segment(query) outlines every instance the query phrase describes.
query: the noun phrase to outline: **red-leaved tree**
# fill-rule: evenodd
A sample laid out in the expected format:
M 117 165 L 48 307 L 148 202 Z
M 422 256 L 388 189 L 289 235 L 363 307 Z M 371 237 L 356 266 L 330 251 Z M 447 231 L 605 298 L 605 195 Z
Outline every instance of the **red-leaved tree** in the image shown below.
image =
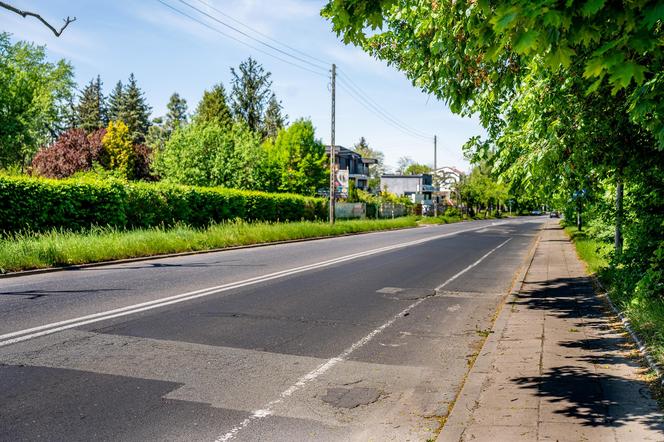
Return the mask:
M 71 129 L 64 133 L 51 145 L 40 150 L 33 159 L 32 166 L 34 174 L 51 178 L 63 178 L 71 176 L 77 172 L 90 170 L 95 162 L 105 165 L 105 152 L 101 141 L 106 129 L 100 129 L 88 135 L 83 129 Z

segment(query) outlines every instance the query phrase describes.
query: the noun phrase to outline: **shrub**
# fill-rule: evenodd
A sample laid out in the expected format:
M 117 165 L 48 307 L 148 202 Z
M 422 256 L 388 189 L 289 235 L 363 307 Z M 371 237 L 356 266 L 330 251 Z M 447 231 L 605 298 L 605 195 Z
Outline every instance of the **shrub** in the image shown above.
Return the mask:
M 38 175 L 50 178 L 66 178 L 78 172 L 91 170 L 95 162 L 104 163 L 104 152 L 101 141 L 106 129 L 101 129 L 88 135 L 83 129 L 71 129 L 62 134 L 51 146 L 41 149 L 36 155 L 32 162 L 33 172 Z
M 133 144 L 131 136 L 128 126 L 122 121 L 111 121 L 108 126 L 105 134 L 102 139 L 102 143 L 109 159 L 109 167 L 120 172 L 124 177 L 131 178 L 134 171 L 135 160 L 135 156 Z
M 79 179 L 53 180 L 38 178 L 0 176 L 0 230 L 8 233 L 20 231 L 41 231 L 57 228 L 72 230 L 83 230 L 95 225 L 128 228 L 174 225 L 179 222 L 194 226 L 203 226 L 215 222 L 232 219 L 275 221 L 312 220 L 325 218 L 326 210 L 325 200 L 290 194 L 276 194 L 220 188 L 198 187 L 162 183 L 128 182 L 110 179 L 102 181 L 87 178 Z

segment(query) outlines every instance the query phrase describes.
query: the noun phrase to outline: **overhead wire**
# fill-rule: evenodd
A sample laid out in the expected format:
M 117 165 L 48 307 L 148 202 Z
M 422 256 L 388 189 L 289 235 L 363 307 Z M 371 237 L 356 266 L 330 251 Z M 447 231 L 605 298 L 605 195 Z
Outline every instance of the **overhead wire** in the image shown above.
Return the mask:
M 209 24 L 167 3 L 163 0 L 156 0 L 161 4 L 181 15 L 188 18 L 197 23 L 225 37 L 235 41 L 256 51 L 298 68 L 328 79 L 328 75 L 320 71 L 316 71 L 307 67 L 281 57 L 262 49 L 248 43 Z
M 418 133 L 413 131 L 399 121 L 385 113 L 380 107 L 372 103 L 366 99 L 357 91 L 344 79 L 340 78 L 340 85 L 342 89 L 349 93 L 349 94 L 354 100 L 388 124 L 403 133 L 412 137 L 433 141 L 433 137 Z
M 383 108 L 363 91 L 361 87 L 354 83 L 349 76 L 342 71 L 338 71 L 340 75 L 340 81 L 345 82 L 347 87 L 352 89 L 356 94 L 360 96 L 377 111 L 381 113 L 392 122 L 406 131 L 414 135 L 424 138 L 431 139 L 431 136 L 412 127 L 403 122 Z
M 204 0 L 195 0 L 221 15 L 236 23 L 249 31 L 259 35 L 291 51 L 301 55 L 297 56 L 290 52 L 279 48 L 247 33 L 211 14 L 198 8 L 184 0 L 176 0 L 198 13 L 251 40 L 258 43 L 268 49 L 293 59 L 288 60 L 267 50 L 257 47 L 202 20 L 175 7 L 163 0 L 156 0 L 160 3 L 175 12 L 223 36 L 261 53 L 298 68 L 329 79 L 328 62 L 277 40 L 261 32 L 225 13 Z M 351 78 L 342 71 L 336 70 L 339 74 L 338 79 L 342 87 L 354 100 L 388 124 L 409 136 L 429 140 L 434 138 L 408 125 L 392 115 L 364 92 L 361 87 L 354 83 Z M 307 57 L 313 61 L 306 60 L 302 57 Z M 317 63 L 326 64 L 325 68 Z
M 207 1 L 203 0 L 195 0 L 199 3 L 208 7 L 214 11 L 246 29 L 259 35 L 267 39 L 292 51 L 319 63 L 326 69 L 331 65 L 331 62 L 314 56 L 278 40 L 248 25 L 219 9 Z
M 220 24 L 264 46 L 280 53 L 293 59 L 317 69 L 326 69 L 309 61 L 303 58 L 281 49 L 251 35 L 235 27 L 191 4 L 184 0 L 176 0 L 199 13 Z

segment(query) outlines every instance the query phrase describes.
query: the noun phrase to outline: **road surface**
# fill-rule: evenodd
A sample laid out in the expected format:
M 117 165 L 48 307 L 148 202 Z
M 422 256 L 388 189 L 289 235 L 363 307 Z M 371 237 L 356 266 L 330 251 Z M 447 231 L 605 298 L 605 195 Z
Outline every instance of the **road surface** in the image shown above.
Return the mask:
M 0 280 L 0 440 L 187 440 L 424 440 L 431 438 L 459 389 L 495 313 L 542 226 L 543 217 L 506 220 L 489 220 L 188 256 L 35 275 Z

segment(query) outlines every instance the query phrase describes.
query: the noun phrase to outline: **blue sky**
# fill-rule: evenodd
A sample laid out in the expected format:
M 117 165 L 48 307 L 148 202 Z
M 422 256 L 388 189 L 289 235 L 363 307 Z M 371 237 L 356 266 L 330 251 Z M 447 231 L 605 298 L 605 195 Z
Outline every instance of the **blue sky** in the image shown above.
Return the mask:
M 311 117 L 318 137 L 328 144 L 330 137 L 330 102 L 329 79 L 292 66 L 241 44 L 171 10 L 156 0 L 108 0 L 104 1 L 78 0 L 11 0 L 14 6 L 40 13 L 53 24 L 59 24 L 66 15 L 78 17 L 58 39 L 35 19 L 24 18 L 5 10 L 0 10 L 0 29 L 12 33 L 14 39 L 28 40 L 47 46 L 50 58 L 66 58 L 73 64 L 77 81 L 81 86 L 100 73 L 107 95 L 118 80 L 125 80 L 133 71 L 153 110 L 153 117 L 163 115 L 170 95 L 176 91 L 188 100 L 190 112 L 194 109 L 204 90 L 221 81 L 230 89 L 230 69 L 251 55 L 272 73 L 273 87 L 291 121 L 299 117 Z M 468 164 L 463 158 L 461 146 L 469 137 L 483 133 L 478 121 L 453 115 L 443 103 L 419 91 L 401 73 L 381 62 L 373 59 L 357 48 L 344 45 L 331 30 L 331 25 L 318 14 L 325 1 L 307 0 L 185 0 L 228 23 L 235 24 L 203 4 L 207 3 L 264 34 L 324 61 L 337 64 L 340 71 L 377 104 L 400 122 L 420 133 L 430 134 L 431 140 L 413 136 L 384 121 L 355 100 L 344 83 L 338 84 L 336 106 L 336 143 L 350 148 L 363 135 L 372 147 L 384 151 L 387 165 L 395 166 L 399 157 L 408 156 L 419 162 L 433 164 L 433 133 L 438 135 L 438 165 L 453 165 L 467 170 Z M 211 26 L 244 40 L 248 40 L 175 0 L 161 0 L 193 15 Z M 275 53 L 257 43 L 248 41 L 253 45 Z

